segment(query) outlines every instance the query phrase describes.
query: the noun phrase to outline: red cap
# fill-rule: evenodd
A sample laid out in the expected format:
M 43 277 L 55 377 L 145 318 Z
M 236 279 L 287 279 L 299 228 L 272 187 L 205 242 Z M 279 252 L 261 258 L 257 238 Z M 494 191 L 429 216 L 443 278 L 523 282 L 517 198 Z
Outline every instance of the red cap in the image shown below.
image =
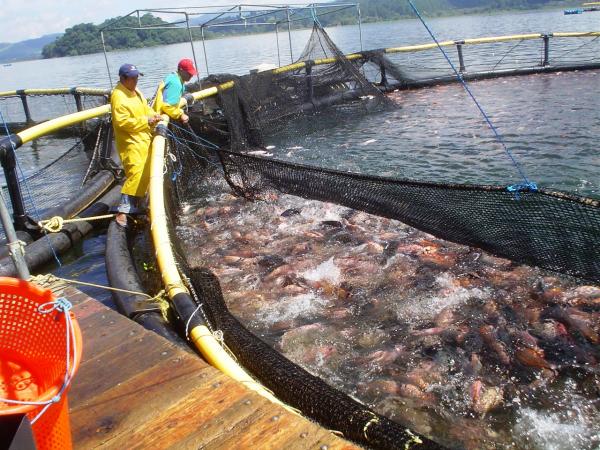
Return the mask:
M 183 70 L 193 76 L 197 74 L 197 71 L 191 59 L 182 59 L 178 64 L 178 70 Z

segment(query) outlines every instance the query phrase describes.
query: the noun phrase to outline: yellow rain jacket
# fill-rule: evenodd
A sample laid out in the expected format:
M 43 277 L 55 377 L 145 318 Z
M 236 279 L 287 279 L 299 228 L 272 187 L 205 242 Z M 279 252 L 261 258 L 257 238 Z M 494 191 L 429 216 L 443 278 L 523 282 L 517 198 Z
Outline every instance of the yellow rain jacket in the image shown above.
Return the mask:
M 148 122 L 148 118 L 155 115 L 140 90 L 130 91 L 119 82 L 111 94 L 111 113 L 116 145 L 125 171 L 126 179 L 122 189 L 123 194 L 141 197 L 145 196 L 149 181 L 150 171 L 150 165 L 149 150 L 152 138 L 152 130 Z
M 172 119 L 178 120 L 184 112 L 180 106 L 181 98 L 184 92 L 184 83 L 180 76 L 176 73 L 171 73 L 160 83 L 153 101 L 152 107 L 155 112 L 159 114 L 167 114 Z

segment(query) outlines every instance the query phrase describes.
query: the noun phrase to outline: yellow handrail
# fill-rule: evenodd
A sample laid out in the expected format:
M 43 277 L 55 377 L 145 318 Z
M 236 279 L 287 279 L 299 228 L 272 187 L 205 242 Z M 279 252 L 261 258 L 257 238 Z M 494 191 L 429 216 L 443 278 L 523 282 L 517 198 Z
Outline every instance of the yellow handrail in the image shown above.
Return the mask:
M 75 124 L 110 113 L 110 105 L 109 104 L 56 118 L 31 127 L 16 134 L 21 140 L 23 144 L 33 140 L 39 137 L 68 126 Z
M 172 250 L 166 215 L 163 184 L 164 176 L 163 168 L 166 143 L 166 138 L 157 133 L 152 142 L 151 151 L 151 172 L 149 189 L 151 232 L 157 259 L 163 282 L 168 295 L 171 299 L 179 294 L 188 294 L 180 276 Z M 254 380 L 224 349 L 205 324 L 193 327 L 189 332 L 190 339 L 208 362 L 227 375 L 275 403 L 279 404 L 293 412 L 297 412 L 280 401 L 262 385 Z M 164 120 L 160 124 L 166 127 L 169 118 L 163 115 Z
M 105 89 L 76 87 L 74 88 L 54 88 L 32 89 L 28 89 L 8 91 L 4 91 L 0 92 L 0 97 L 13 96 L 17 96 L 21 94 L 30 95 L 52 95 L 73 94 L 75 93 L 85 95 L 96 95 L 98 96 L 109 95 L 111 91 Z

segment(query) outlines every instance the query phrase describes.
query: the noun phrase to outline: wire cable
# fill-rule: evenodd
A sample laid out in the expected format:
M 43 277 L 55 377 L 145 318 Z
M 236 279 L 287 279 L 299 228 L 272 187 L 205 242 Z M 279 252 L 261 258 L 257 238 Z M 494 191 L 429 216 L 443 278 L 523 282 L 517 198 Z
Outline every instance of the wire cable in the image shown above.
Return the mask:
M 529 180 L 521 167 L 506 145 L 503 139 L 497 129 L 492 123 L 490 119 L 471 91 L 460 73 L 456 68 L 423 18 L 411 0 L 407 0 L 412 9 L 420 20 L 447 61 L 453 70 L 456 76 L 479 110 L 483 116 L 486 122 L 494 134 L 497 140 L 503 148 L 511 160 L 524 181 L 524 184 L 514 185 L 525 190 L 537 190 L 537 185 Z

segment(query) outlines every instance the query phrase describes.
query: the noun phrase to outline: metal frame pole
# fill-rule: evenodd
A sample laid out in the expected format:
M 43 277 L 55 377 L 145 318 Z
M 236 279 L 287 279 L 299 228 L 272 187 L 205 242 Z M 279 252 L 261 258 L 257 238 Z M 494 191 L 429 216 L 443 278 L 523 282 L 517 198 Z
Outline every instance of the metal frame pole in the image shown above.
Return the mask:
M 25 90 L 18 90 L 17 93 L 19 96 L 21 100 L 25 115 L 27 124 L 32 123 L 33 123 L 33 121 L 30 110 L 28 105 L 27 96 L 25 93 Z
M 189 23 L 189 16 L 187 12 L 184 12 L 185 17 L 186 21 L 186 25 L 188 33 L 193 56 L 194 62 L 196 69 L 199 67 L 197 63 L 195 49 L 193 43 L 193 38 Z M 202 89 L 201 82 L 200 72 L 198 69 L 197 73 L 197 77 L 199 85 L 199 89 L 201 90 Z
M 277 52 L 278 62 L 278 66 L 281 67 L 280 50 L 278 32 L 278 23 L 275 23 L 275 27 L 277 46 Z
M 24 230 L 26 227 L 27 219 L 25 206 L 23 200 L 16 168 L 16 157 L 14 147 L 12 146 L 6 146 L 0 154 L 0 162 L 3 168 L 6 182 L 12 206 L 14 223 L 18 229 Z M 10 135 L 7 139 L 11 139 Z
M 287 16 L 288 33 L 289 43 L 290 53 L 291 63 L 295 62 L 294 61 L 292 46 L 291 32 L 290 13 L 289 7 L 286 8 Z
M 201 26 L 201 30 L 202 42 L 204 54 L 206 68 L 207 74 L 208 75 L 210 74 L 209 69 L 207 55 L 205 43 L 204 26 Z
M 358 24 L 359 32 L 360 50 L 362 53 L 363 49 L 362 28 L 362 22 L 361 15 L 360 6 L 361 5 L 357 4 Z
M 543 59 L 542 66 L 545 67 L 549 65 L 549 53 L 550 37 L 548 34 L 544 34 L 543 37 L 544 55 Z
M 462 73 L 466 72 L 465 63 L 464 65 L 463 47 L 464 41 L 458 41 L 460 42 L 456 42 L 456 46 L 459 60 L 459 72 Z
M 105 43 L 104 34 L 102 30 L 100 33 L 101 34 L 101 38 L 103 49 L 104 56 L 107 69 L 108 76 L 109 78 L 110 87 L 112 90 L 113 85 L 112 78 L 110 73 L 110 69 L 108 61 Z
M 24 257 L 24 253 L 15 231 L 2 191 L 0 189 L 0 218 L 7 240 L 9 249 L 9 253 L 17 270 L 19 278 L 26 280 L 30 279 L 30 273 Z

